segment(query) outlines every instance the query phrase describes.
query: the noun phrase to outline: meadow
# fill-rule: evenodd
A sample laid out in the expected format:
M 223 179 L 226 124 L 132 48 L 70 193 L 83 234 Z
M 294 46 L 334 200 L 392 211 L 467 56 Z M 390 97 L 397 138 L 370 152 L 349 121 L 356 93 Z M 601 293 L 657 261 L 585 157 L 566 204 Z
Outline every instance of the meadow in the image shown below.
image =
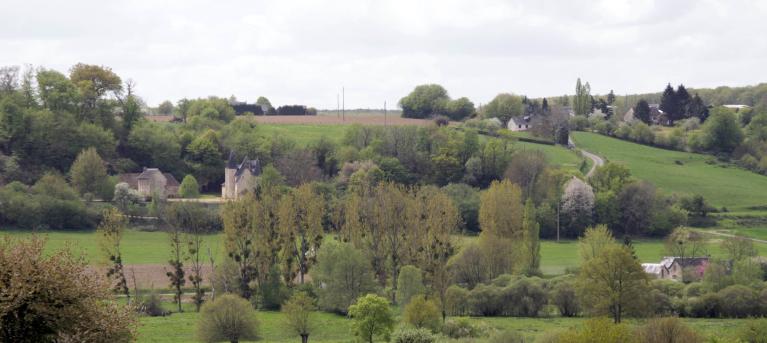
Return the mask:
M 121 247 L 124 261 L 126 265 L 144 265 L 149 264 L 162 265 L 166 264 L 169 256 L 169 245 L 167 235 L 162 232 L 141 231 L 132 229 L 125 232 Z M 46 251 L 54 251 L 68 246 L 75 252 L 82 253 L 88 262 L 95 265 L 105 263 L 100 251 L 97 234 L 92 231 L 51 231 L 36 233 L 47 239 Z M 541 262 L 542 272 L 546 275 L 556 275 L 564 273 L 567 268 L 577 267 L 580 263 L 577 240 L 564 240 L 560 242 L 546 240 L 541 243 Z M 642 239 L 634 241 L 633 245 L 637 256 L 642 262 L 658 262 L 664 255 L 663 240 Z M 205 235 L 205 254 L 206 260 L 208 246 L 215 260 L 220 261 L 224 258 L 222 243 L 223 234 Z M 708 252 L 714 257 L 724 257 L 724 252 L 719 248 L 719 238 L 713 237 L 708 242 Z M 3 230 L 0 235 L 18 238 L 28 237 L 33 234 L 27 231 Z M 477 238 L 472 236 L 455 235 L 455 241 L 459 246 Z M 767 244 L 755 243 L 761 255 L 767 255 Z
M 636 178 L 650 181 L 664 192 L 682 195 L 699 194 L 717 208 L 725 207 L 729 210 L 748 211 L 754 208 L 767 205 L 767 177 L 728 164 L 716 162 L 714 156 L 667 150 L 652 147 L 629 142 L 593 133 L 581 132 L 574 132 L 572 136 L 578 147 L 601 156 L 609 161 L 625 164 Z
M 186 312 L 173 314 L 167 317 L 141 317 L 138 342 L 155 343 L 195 342 L 196 325 L 199 317 L 189 304 L 185 304 Z M 547 331 L 559 330 L 581 326 L 586 319 L 581 317 L 575 318 L 556 317 L 525 318 L 519 317 L 469 317 L 470 321 L 489 332 L 501 330 L 517 331 L 531 341 Z M 327 343 L 353 342 L 351 331 L 351 320 L 343 316 L 329 313 L 318 312 L 314 314 L 315 327 L 310 336 L 310 342 Z M 259 341 L 283 343 L 300 341 L 298 337 L 285 328 L 284 315 L 278 312 L 260 311 L 256 315 L 260 323 L 261 337 Z M 743 319 L 715 319 L 683 318 L 683 320 L 697 332 L 707 337 L 732 338 L 745 323 Z M 630 319 L 626 322 L 631 326 L 643 324 L 642 320 Z M 467 342 L 442 338 L 439 342 Z M 164 304 L 171 310 L 171 304 Z

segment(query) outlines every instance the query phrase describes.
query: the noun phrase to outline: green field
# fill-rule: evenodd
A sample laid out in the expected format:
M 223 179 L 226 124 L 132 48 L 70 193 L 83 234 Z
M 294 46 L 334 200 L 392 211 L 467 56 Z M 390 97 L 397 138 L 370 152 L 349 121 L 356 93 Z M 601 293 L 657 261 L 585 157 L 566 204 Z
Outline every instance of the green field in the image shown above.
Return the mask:
M 138 342 L 162 342 L 169 343 L 195 341 L 195 331 L 199 315 L 190 308 L 184 313 L 177 313 L 167 317 L 141 317 Z M 538 318 L 504 317 L 474 317 L 469 320 L 488 331 L 509 330 L 519 332 L 531 341 L 546 331 L 564 329 L 581 326 L 585 318 L 566 318 L 560 317 Z M 343 316 L 319 312 L 315 314 L 315 328 L 310 337 L 310 342 L 330 343 L 353 342 L 351 331 L 351 320 Z M 699 319 L 683 318 L 683 320 L 697 332 L 707 337 L 732 338 L 744 323 L 743 319 Z M 256 314 L 260 323 L 261 335 L 260 342 L 295 342 L 301 340 L 296 336 L 292 335 L 284 326 L 284 316 L 278 312 L 266 312 L 260 311 Z M 629 325 L 640 325 L 643 321 L 628 319 Z M 443 339 L 438 342 L 460 342 L 453 340 Z
M 706 155 L 666 150 L 620 140 L 593 133 L 574 132 L 573 137 L 578 147 L 599 155 L 610 161 L 625 164 L 635 177 L 652 182 L 659 188 L 667 193 L 688 194 L 696 193 L 702 195 L 713 205 L 730 209 L 745 211 L 751 207 L 767 205 L 767 177 L 730 165 L 711 162 L 715 157 Z
M 125 264 L 163 264 L 167 263 L 169 251 L 167 236 L 162 232 L 150 232 L 134 230 L 126 230 L 121 247 Z M 46 247 L 47 251 L 53 251 L 69 245 L 75 252 L 82 252 L 90 263 L 97 264 L 103 262 L 100 252 L 96 232 L 78 232 L 54 231 L 37 234 L 47 238 L 48 242 Z M 561 274 L 569 267 L 578 267 L 579 261 L 577 241 L 570 240 L 558 243 L 554 241 L 543 241 L 541 247 L 541 267 L 544 274 L 549 275 Z M 642 262 L 658 262 L 664 254 L 663 242 L 659 240 L 638 240 L 633 243 L 637 255 Z M 217 260 L 223 259 L 221 243 L 222 234 L 207 235 L 204 242 L 210 247 L 212 253 Z M 714 238 L 709 242 L 708 251 L 714 257 L 724 256 L 718 245 L 718 239 Z M 9 235 L 13 237 L 29 237 L 31 233 L 23 231 L 0 231 L 0 235 Z M 456 240 L 459 245 L 472 240 L 476 240 L 476 236 L 456 236 Z M 767 256 L 767 244 L 756 243 L 761 255 Z M 208 251 L 206 246 L 203 251 Z

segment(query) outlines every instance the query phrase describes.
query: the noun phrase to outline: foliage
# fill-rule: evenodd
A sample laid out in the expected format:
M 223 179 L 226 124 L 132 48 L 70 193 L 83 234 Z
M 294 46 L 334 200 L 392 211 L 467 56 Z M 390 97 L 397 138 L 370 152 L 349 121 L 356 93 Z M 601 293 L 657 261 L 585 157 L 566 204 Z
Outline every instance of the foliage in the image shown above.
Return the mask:
M 89 148 L 79 153 L 70 170 L 70 174 L 72 185 L 81 195 L 88 193 L 98 196 L 101 199 L 110 199 L 113 193 L 112 185 L 107 175 L 104 163 L 95 148 Z
M 627 343 L 636 342 L 636 337 L 626 324 L 619 323 L 615 324 L 606 318 L 594 318 L 586 321 L 582 327 L 572 329 L 561 335 L 558 341 L 564 343 Z
M 108 208 L 102 212 L 102 220 L 97 229 L 101 249 L 108 261 L 109 265 L 107 272 L 107 276 L 114 280 L 113 290 L 121 293 L 130 299 L 130 293 L 128 288 L 127 281 L 124 271 L 121 249 L 122 238 L 127 224 L 127 218 L 118 210 L 114 208 Z
M 483 108 L 483 116 L 486 118 L 496 118 L 500 119 L 505 128 L 505 126 L 511 118 L 524 114 L 524 108 L 522 100 L 522 97 L 512 94 L 506 93 L 502 93 L 497 95 L 488 103 Z
M 302 342 L 306 343 L 313 327 L 312 312 L 316 309 L 313 299 L 303 292 L 296 292 L 282 307 L 282 312 L 285 313 L 286 321 L 287 326 L 295 333 L 302 337 Z
M 414 328 L 400 327 L 392 334 L 391 341 L 395 343 L 433 343 L 437 340 L 435 336 L 430 330 L 423 328 Z
M 449 99 L 447 92 L 442 86 L 434 84 L 418 85 L 409 95 L 400 99 L 399 104 L 403 111 L 402 116 L 406 118 L 426 118 L 431 116 L 440 112 L 444 105 Z
M 586 227 L 591 226 L 594 207 L 594 194 L 591 186 L 577 178 L 573 177 L 566 185 L 562 197 L 562 215 L 565 220 L 565 236 L 570 237 L 578 237 Z
M 578 275 L 579 283 L 578 289 L 582 304 L 589 313 L 600 315 L 611 315 L 616 323 L 620 323 L 624 314 L 635 315 L 641 314 L 645 311 L 644 307 L 647 303 L 645 299 L 648 293 L 648 287 L 647 276 L 639 263 L 633 256 L 631 251 L 625 246 L 613 245 L 606 248 L 593 258 L 584 262 Z
M 348 243 L 341 243 L 329 240 L 318 253 L 318 261 L 313 273 L 313 278 L 318 285 L 325 285 L 318 289 L 319 301 L 319 306 L 326 311 L 345 313 L 358 297 L 373 291 L 375 287 L 369 264 L 361 252 Z
M 702 128 L 703 139 L 702 146 L 703 149 L 718 152 L 731 153 L 743 140 L 743 133 L 739 123 L 734 112 L 728 109 L 722 108 L 716 108 L 711 114 L 709 118 L 704 124 Z
M 427 299 L 424 295 L 419 295 L 414 297 L 405 305 L 403 315 L 403 320 L 417 328 L 425 328 L 430 330 L 435 333 L 439 331 L 442 323 L 440 309 L 437 303 L 433 300 Z
M 403 305 L 407 305 L 414 296 L 422 295 L 425 294 L 426 290 L 423 283 L 422 272 L 419 268 L 411 265 L 406 265 L 401 268 L 397 282 L 397 293 L 396 298 L 399 304 Z
M 253 340 L 258 338 L 259 330 L 259 323 L 256 317 L 255 311 L 248 301 L 236 295 L 230 294 L 224 294 L 216 297 L 216 299 L 203 305 L 201 312 L 200 319 L 197 325 L 197 335 L 199 340 L 205 342 L 217 342 L 226 341 L 237 342 L 241 340 Z
M 386 299 L 376 295 L 369 294 L 357 299 L 356 303 L 349 307 L 349 316 L 353 319 L 352 329 L 355 335 L 365 342 L 373 343 L 374 337 L 381 337 L 388 342 L 395 324 L 394 316 L 389 306 L 389 302 Z
M 650 319 L 647 323 L 638 328 L 638 337 L 639 342 L 648 343 L 673 342 L 674 343 L 695 343 L 702 342 L 702 338 L 694 331 L 678 318 L 674 317 L 668 317 L 664 318 Z
M 472 324 L 468 318 L 458 318 L 452 319 L 446 321 L 443 327 L 443 334 L 449 337 L 454 339 L 465 338 L 474 338 L 482 336 L 484 334 L 484 330 L 480 327 L 476 325 Z
M 193 175 L 186 175 L 183 179 L 179 187 L 178 194 L 181 198 L 198 198 L 200 194 L 199 189 L 199 185 L 197 181 Z
M 35 237 L 29 240 L 13 240 L 7 237 L 0 244 L 0 285 L 3 295 L 0 305 L 0 340 L 7 342 L 131 342 L 135 338 L 137 322 L 132 308 L 112 301 L 108 283 L 90 271 L 85 261 L 67 249 L 48 254 L 44 253 L 45 240 Z
M 314 187 L 310 184 L 304 184 L 282 197 L 278 210 L 280 233 L 286 243 L 282 253 L 285 260 L 284 272 L 286 275 L 285 279 L 290 283 L 298 272 L 299 278 L 299 283 L 303 284 L 305 275 L 309 269 L 316 261 L 316 255 L 312 253 L 319 249 L 323 238 L 322 223 L 323 212 L 325 208 L 323 197 L 315 192 Z
M 510 273 L 514 267 L 515 260 L 519 255 L 519 242 L 523 236 L 522 227 L 522 214 L 521 191 L 519 187 L 507 180 L 496 181 L 491 184 L 490 188 L 481 195 L 481 201 L 479 217 L 479 221 L 482 231 L 480 235 L 480 245 L 488 259 L 485 264 L 488 269 L 490 278 L 506 273 Z
M 463 221 L 462 226 L 466 231 L 473 232 L 479 232 L 479 226 L 478 219 L 480 204 L 480 193 L 478 189 L 462 183 L 451 183 L 441 189 L 448 195 L 449 195 L 460 212 L 461 217 Z
M 751 319 L 747 321 L 746 325 L 742 328 L 738 334 L 738 338 L 745 342 L 752 343 L 762 343 L 767 342 L 767 319 L 764 318 L 760 319 Z

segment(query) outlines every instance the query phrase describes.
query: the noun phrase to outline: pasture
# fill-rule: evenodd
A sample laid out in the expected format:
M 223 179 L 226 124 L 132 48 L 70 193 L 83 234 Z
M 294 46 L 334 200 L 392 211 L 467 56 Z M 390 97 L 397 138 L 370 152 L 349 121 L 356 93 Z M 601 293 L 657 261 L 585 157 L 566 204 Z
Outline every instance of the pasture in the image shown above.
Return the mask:
M 143 269 L 150 265 L 156 265 L 160 276 L 151 278 L 155 280 L 164 280 L 162 267 L 166 264 L 169 257 L 169 245 L 167 235 L 162 232 L 139 231 L 130 229 L 125 232 L 121 246 L 124 263 L 128 265 L 141 265 Z M 82 253 L 89 263 L 99 265 L 105 262 L 100 251 L 97 234 L 92 231 L 51 231 L 36 234 L 47 238 L 47 251 L 54 251 L 68 246 L 75 252 Z M 546 240 L 541 243 L 541 264 L 542 272 L 546 275 L 555 275 L 564 273 L 566 268 L 577 267 L 580 263 L 577 240 L 564 240 L 560 242 Z M 633 245 L 638 258 L 643 262 L 657 262 L 663 257 L 664 253 L 663 241 L 659 240 L 644 239 L 634 241 Z M 207 252 L 209 247 L 215 261 L 220 261 L 224 258 L 222 245 L 223 233 L 207 235 L 205 239 L 204 256 L 208 259 Z M 712 236 L 708 243 L 708 252 L 715 257 L 724 257 L 724 252 L 719 248 L 720 239 Z M 28 237 L 33 234 L 27 231 L 5 230 L 0 232 L 0 236 L 8 236 L 18 238 Z M 454 239 L 458 246 L 478 238 L 475 236 L 456 235 Z M 757 243 L 756 246 L 761 255 L 767 255 L 767 244 Z M 160 287 L 165 287 L 165 282 L 154 285 Z
M 188 304 L 184 313 L 176 313 L 166 317 L 141 317 L 138 342 L 155 343 L 195 342 L 196 327 L 199 316 Z M 586 318 L 566 318 L 555 316 L 536 318 L 510 317 L 471 317 L 469 321 L 489 332 L 504 330 L 517 331 L 531 341 L 545 332 L 581 326 Z M 325 343 L 333 343 L 352 342 L 351 327 L 351 320 L 343 316 L 329 313 L 318 312 L 314 314 L 315 327 L 310 336 L 310 342 Z M 697 332 L 706 337 L 732 338 L 745 323 L 743 319 L 715 319 L 683 318 L 683 320 Z M 261 342 L 295 342 L 300 339 L 285 328 L 284 315 L 278 312 L 260 311 L 256 315 L 260 323 Z M 630 318 L 627 322 L 630 326 L 641 325 L 644 321 Z M 466 342 L 442 338 L 439 342 Z M 173 308 L 170 304 L 166 304 L 169 310 Z M 471 342 L 482 342 L 482 340 L 475 340 Z
M 718 208 L 725 207 L 729 210 L 749 211 L 756 207 L 767 205 L 767 177 L 731 165 L 716 162 L 714 157 L 707 155 L 667 150 L 652 147 L 629 142 L 593 133 L 575 132 L 572 135 L 578 147 L 604 157 L 609 161 L 625 164 L 631 171 L 633 176 L 653 183 L 664 192 L 682 195 L 699 194 L 705 197 L 710 203 Z

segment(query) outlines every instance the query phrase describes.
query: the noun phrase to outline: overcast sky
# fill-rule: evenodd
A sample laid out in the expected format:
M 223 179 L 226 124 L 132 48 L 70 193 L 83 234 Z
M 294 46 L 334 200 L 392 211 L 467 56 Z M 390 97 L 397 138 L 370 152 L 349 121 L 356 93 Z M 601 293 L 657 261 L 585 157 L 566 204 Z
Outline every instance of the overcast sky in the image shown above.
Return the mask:
M 122 78 L 136 81 L 138 94 L 153 106 L 166 99 L 232 95 L 251 102 L 263 94 L 276 105 L 299 103 L 323 109 L 336 108 L 336 96 L 344 85 L 347 108 L 380 108 L 386 100 L 390 109 L 417 84 L 440 83 L 454 98 L 466 96 L 476 103 L 486 103 L 499 92 L 511 92 L 536 97 L 572 93 L 577 76 L 591 83 L 593 92 L 605 93 L 612 89 L 618 94 L 661 91 L 667 82 L 695 87 L 747 85 L 767 81 L 767 1 L 709 0 L 693 1 L 659 0 L 551 1 L 438 0 L 366 1 L 159 1 L 57 1 L 3 0 L 0 24 L 0 65 L 32 64 L 65 72 L 77 62 L 110 66 Z

